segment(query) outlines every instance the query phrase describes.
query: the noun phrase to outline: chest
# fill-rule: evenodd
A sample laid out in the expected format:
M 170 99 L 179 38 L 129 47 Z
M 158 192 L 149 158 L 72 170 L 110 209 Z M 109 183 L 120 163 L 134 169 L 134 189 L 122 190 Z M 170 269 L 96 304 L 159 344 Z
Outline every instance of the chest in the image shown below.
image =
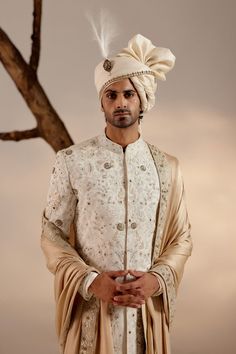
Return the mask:
M 149 152 L 145 150 L 142 154 L 133 154 L 128 151 L 124 153 L 120 154 L 105 150 L 101 150 L 99 154 L 95 154 L 89 158 L 79 159 L 71 172 L 71 179 L 72 187 L 78 191 L 79 204 L 82 209 L 89 206 L 96 207 L 100 209 L 105 206 L 107 212 L 112 211 L 117 207 L 125 207 L 135 205 L 139 208 L 150 207 L 153 203 L 155 206 L 159 198 L 159 180 L 156 168 L 153 160 Z

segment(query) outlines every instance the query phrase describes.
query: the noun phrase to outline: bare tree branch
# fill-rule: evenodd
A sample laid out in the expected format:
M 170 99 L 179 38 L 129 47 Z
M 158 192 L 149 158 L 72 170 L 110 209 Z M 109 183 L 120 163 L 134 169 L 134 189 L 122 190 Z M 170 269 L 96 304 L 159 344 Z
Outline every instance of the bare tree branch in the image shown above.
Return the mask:
M 51 147 L 56 151 L 74 144 L 64 124 L 53 107 L 40 83 L 39 83 L 36 72 L 28 65 L 18 50 L 4 31 L 0 27 L 0 60 L 8 73 L 11 77 L 37 121 L 37 126 L 41 137 L 46 140 Z
M 34 0 L 33 22 L 33 32 L 31 37 L 32 41 L 32 45 L 30 61 L 30 66 L 36 73 L 39 64 L 40 52 L 40 40 L 41 26 L 42 6 L 42 0 Z
M 6 140 L 17 141 L 34 138 L 39 137 L 40 137 L 39 131 L 37 127 L 30 130 L 20 131 L 4 132 L 0 132 L 0 140 Z

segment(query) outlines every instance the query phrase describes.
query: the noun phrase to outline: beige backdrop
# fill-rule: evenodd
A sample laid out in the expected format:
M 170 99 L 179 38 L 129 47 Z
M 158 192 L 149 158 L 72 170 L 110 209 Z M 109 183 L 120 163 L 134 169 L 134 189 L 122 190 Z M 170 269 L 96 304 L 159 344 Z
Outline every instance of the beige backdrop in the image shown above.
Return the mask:
M 65 122 L 75 141 L 78 142 L 101 132 L 104 126 L 103 117 L 100 111 L 93 82 L 93 68 L 101 58 L 97 45 L 91 38 L 91 31 L 84 15 L 87 9 L 96 14 L 100 6 L 108 8 L 120 26 L 120 34 L 114 46 L 115 51 L 123 47 L 131 36 L 138 32 L 150 38 L 155 44 L 171 48 L 177 58 L 175 70 L 168 75 L 167 82 L 160 84 L 156 108 L 144 117 L 143 134 L 146 139 L 179 158 L 184 175 L 194 240 L 194 252 L 188 264 L 179 294 L 176 315 L 172 331 L 173 354 L 234 354 L 236 350 L 235 331 L 236 268 L 235 201 L 235 112 L 235 51 L 235 0 L 171 0 L 87 1 L 68 1 L 45 0 L 42 27 L 42 48 L 39 74 L 40 80 L 58 112 Z M 0 142 L 0 207 L 1 231 L 0 354 L 59 354 L 54 328 L 53 278 L 46 269 L 44 259 L 39 246 L 41 213 L 44 206 L 52 164 L 55 156 L 50 147 L 39 139 L 19 143 L 9 142 Z M 32 0 L 0 0 L 0 22 L 27 59 L 30 53 L 30 45 Z M 0 65 L 0 131 L 31 128 L 36 123 L 4 69 Z

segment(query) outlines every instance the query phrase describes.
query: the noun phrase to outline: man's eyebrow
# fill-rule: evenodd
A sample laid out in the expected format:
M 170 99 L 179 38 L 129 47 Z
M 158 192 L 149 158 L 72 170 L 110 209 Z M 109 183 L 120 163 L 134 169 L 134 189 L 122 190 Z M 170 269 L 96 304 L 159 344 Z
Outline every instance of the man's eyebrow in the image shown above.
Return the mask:
M 116 93 L 118 92 L 116 90 L 108 89 L 104 91 L 106 92 L 105 93 L 109 92 Z

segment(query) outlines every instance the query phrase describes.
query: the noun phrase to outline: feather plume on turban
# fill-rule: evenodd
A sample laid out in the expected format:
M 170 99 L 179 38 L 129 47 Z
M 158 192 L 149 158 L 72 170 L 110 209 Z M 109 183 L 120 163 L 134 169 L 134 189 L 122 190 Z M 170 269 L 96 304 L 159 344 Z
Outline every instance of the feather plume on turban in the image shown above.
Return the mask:
M 175 63 L 175 57 L 169 49 L 154 46 L 150 40 L 139 34 L 137 34 L 128 42 L 128 46 L 115 56 L 99 63 L 95 69 L 95 83 L 100 100 L 104 91 L 112 83 L 128 78 L 131 80 L 140 97 L 142 109 L 145 112 L 149 111 L 155 104 L 155 94 L 157 87 L 157 79 L 164 81 L 166 78 L 165 74 L 171 70 Z

